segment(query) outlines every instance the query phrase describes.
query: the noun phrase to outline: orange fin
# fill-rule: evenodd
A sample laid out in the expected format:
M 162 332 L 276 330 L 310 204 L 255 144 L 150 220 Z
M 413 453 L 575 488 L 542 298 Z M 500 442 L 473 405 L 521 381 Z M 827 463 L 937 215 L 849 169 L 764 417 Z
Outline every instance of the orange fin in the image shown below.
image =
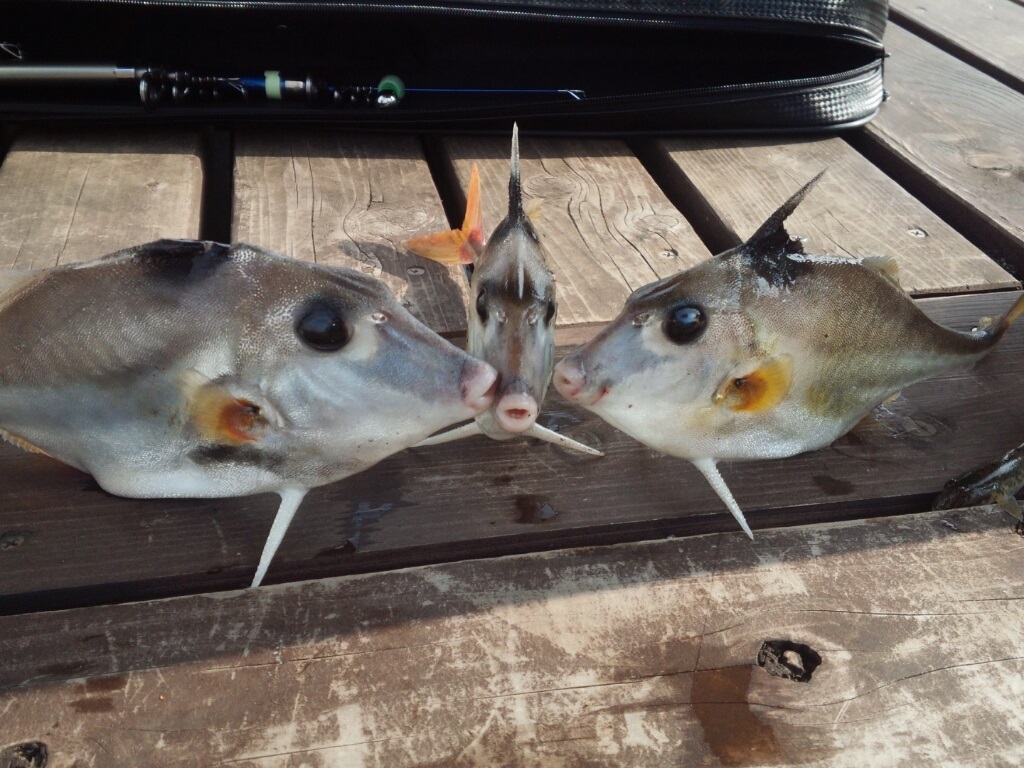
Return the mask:
M 0 429 L 0 438 L 28 452 L 39 454 L 50 457 L 50 454 L 31 443 L 7 431 Z
M 189 416 L 196 431 L 204 440 L 221 445 L 240 445 L 258 440 L 269 424 L 264 407 L 247 397 L 234 394 L 224 387 L 210 381 L 196 371 L 192 370 L 182 375 L 182 385 L 188 403 L 187 407 Z
M 739 375 L 734 371 L 727 377 L 714 396 L 714 402 L 725 406 L 736 412 L 759 413 L 767 411 L 781 403 L 791 387 L 793 366 L 791 357 L 786 355 L 765 362 L 751 372 Z
M 405 240 L 402 245 L 415 254 L 445 264 L 472 264 L 476 256 L 483 248 L 484 240 L 480 202 L 480 184 L 478 166 L 474 161 L 468 190 L 466 212 L 461 229 L 447 231 Z

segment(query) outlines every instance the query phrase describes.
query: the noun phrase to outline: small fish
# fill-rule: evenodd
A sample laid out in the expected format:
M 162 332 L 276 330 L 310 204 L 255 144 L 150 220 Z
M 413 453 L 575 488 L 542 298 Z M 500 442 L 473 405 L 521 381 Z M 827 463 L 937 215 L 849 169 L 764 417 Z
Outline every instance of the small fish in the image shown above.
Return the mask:
M 1012 449 L 996 460 L 948 481 L 941 492 L 932 503 L 932 510 L 942 510 L 991 504 L 995 504 L 1017 520 L 1017 530 L 1024 530 L 1024 512 L 1015 496 L 1024 486 L 1024 444 Z
M 409 240 L 402 243 L 414 253 L 445 263 L 474 263 L 470 291 L 475 303 L 468 316 L 468 353 L 493 365 L 499 373 L 494 405 L 470 423 L 424 440 L 418 445 L 432 445 L 482 433 L 499 441 L 523 434 L 599 457 L 601 452 L 535 423 L 551 379 L 554 346 L 555 286 L 539 238 L 523 207 L 520 176 L 518 130 L 513 127 L 508 214 L 483 245 L 478 170 L 474 163 L 467 198 L 467 211 L 462 229 Z
M 933 323 L 898 286 L 893 261 L 875 256 L 863 259 L 805 254 L 801 242 L 788 235 L 783 223 L 818 180 L 820 174 L 774 213 L 747 242 L 688 270 L 638 289 L 629 297 L 621 314 L 595 337 L 556 366 L 554 384 L 566 398 L 584 406 L 623 431 L 658 451 L 688 459 L 703 473 L 748 535 L 753 537 L 741 511 L 717 469 L 718 460 L 780 458 L 828 446 L 885 399 L 909 385 L 944 372 L 972 364 L 992 348 L 1014 320 L 1024 312 L 1024 296 L 1019 298 L 1000 321 L 983 330 L 962 333 Z
M 238 496 L 276 492 L 282 499 L 252 584 L 258 586 L 306 491 L 361 471 L 443 427 L 474 416 L 490 406 L 497 372 L 449 344 L 412 317 L 381 282 L 351 270 L 307 264 L 257 247 L 186 240 L 163 240 L 119 251 L 95 261 L 30 272 L 0 271 L 0 435 L 22 448 L 43 453 L 93 475 L 103 489 L 115 495 L 142 498 Z

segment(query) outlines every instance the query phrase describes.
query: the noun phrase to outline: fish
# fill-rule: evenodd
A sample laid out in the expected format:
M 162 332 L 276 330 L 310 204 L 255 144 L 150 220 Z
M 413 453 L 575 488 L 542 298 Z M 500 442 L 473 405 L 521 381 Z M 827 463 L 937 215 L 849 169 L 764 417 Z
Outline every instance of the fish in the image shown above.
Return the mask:
M 0 271 L 0 436 L 26 450 L 42 453 L 92 475 L 102 489 L 117 496 L 137 498 L 208 498 L 277 493 L 281 500 L 251 586 L 258 587 L 307 490 L 354 475 L 446 426 L 474 417 L 491 406 L 497 374 L 491 366 L 469 356 L 414 319 L 381 281 L 352 270 L 303 262 L 253 245 L 191 240 L 161 240 L 118 251 L 93 261 L 34 271 Z
M 718 461 L 782 458 L 828 446 L 882 402 L 909 385 L 974 363 L 992 348 L 1024 310 L 1023 294 L 997 323 L 968 332 L 950 329 L 933 322 L 898 285 L 895 262 L 887 257 L 852 258 L 805 253 L 802 241 L 791 237 L 783 224 L 821 177 L 820 173 L 782 205 L 746 242 L 689 269 L 637 289 L 627 300 L 620 314 L 587 343 L 560 361 L 554 371 L 554 385 L 567 400 L 583 406 L 625 433 L 659 452 L 689 460 L 706 478 L 749 538 L 754 535 L 717 467 Z
M 999 458 L 976 469 L 967 472 L 946 482 L 942 491 L 933 501 L 932 510 L 943 510 L 991 504 L 996 504 L 1017 521 L 1016 530 L 1024 534 L 1024 512 L 1015 496 L 1024 486 L 1024 443 L 1010 450 Z
M 554 320 L 557 310 L 554 281 L 539 237 L 523 206 L 520 174 L 518 128 L 514 125 L 511 149 L 508 214 L 484 243 L 480 207 L 479 172 L 474 162 L 467 197 L 467 210 L 462 228 L 403 241 L 403 245 L 415 254 L 450 264 L 473 264 L 470 291 L 473 304 L 468 313 L 467 352 L 493 365 L 499 373 L 494 405 L 467 424 L 420 441 L 419 446 L 433 445 L 480 434 L 499 441 L 525 435 L 598 457 L 603 453 L 537 423 L 537 418 L 550 383 L 554 361 Z

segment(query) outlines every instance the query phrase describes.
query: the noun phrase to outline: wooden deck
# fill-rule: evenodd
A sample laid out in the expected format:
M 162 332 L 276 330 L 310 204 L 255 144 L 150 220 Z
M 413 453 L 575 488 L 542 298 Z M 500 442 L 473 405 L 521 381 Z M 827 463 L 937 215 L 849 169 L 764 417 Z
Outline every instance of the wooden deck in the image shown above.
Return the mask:
M 909 388 L 829 448 L 782 461 L 722 465 L 724 474 L 758 535 L 749 543 L 702 477 L 682 460 L 658 455 L 551 393 L 540 420 L 607 453 L 597 460 L 532 440 L 498 444 L 483 438 L 404 452 L 359 475 L 309 493 L 260 590 L 246 590 L 276 508 L 276 497 L 161 501 L 112 498 L 76 470 L 0 443 L 0 767 L 36 765 L 58 766 L 906 766 L 1010 766 L 1024 764 L 1024 542 L 999 510 L 926 511 L 945 480 L 1024 442 L 1024 326 L 1021 322 L 979 366 Z M 824 167 L 829 172 L 791 221 L 810 251 L 897 258 L 903 283 L 934 318 L 962 329 L 1011 305 L 1024 272 L 1024 64 L 1020 46 L 1024 7 L 1012 0 L 976 6 L 948 0 L 893 1 L 885 79 L 891 98 L 868 127 L 838 136 L 611 139 L 522 137 L 524 191 L 558 280 L 560 352 L 593 336 L 638 286 L 686 268 L 744 239 L 786 197 Z M 460 222 L 471 162 L 480 163 L 486 229 L 502 218 L 509 137 L 366 136 L 316 129 L 249 128 L 122 131 L 20 128 L 0 163 L 0 267 L 32 268 L 81 261 L 160 236 L 247 240 L 309 260 L 352 267 L 383 279 L 415 315 L 456 343 L 464 336 L 467 284 L 462 271 L 418 260 L 400 247 L 401 240 Z M 758 652 L 767 640 L 794 644 L 788 659 L 813 669 L 806 683 L 788 679 Z

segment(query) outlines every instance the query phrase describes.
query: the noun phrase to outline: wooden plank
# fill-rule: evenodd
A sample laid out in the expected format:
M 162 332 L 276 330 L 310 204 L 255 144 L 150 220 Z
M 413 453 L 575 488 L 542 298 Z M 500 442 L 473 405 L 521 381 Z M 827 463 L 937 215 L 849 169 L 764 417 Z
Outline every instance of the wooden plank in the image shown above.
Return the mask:
M 638 287 L 696 264 L 711 255 L 683 216 L 675 209 L 624 143 L 616 141 L 521 136 L 521 173 L 525 206 L 530 212 L 556 278 L 559 307 L 557 322 L 560 327 L 608 322 L 617 315 L 628 295 Z M 463 190 L 467 186 L 473 161 L 480 163 L 484 228 L 489 234 L 508 211 L 509 144 L 507 138 L 461 137 L 446 139 L 442 146 Z
M 236 138 L 235 189 L 232 230 L 233 239 L 253 242 L 307 261 L 352 268 L 383 280 L 413 314 L 439 333 L 463 333 L 466 326 L 465 299 L 467 292 L 465 276 L 458 268 L 444 266 L 415 257 L 400 246 L 401 241 L 417 233 L 449 228 L 420 145 L 414 137 L 346 135 L 308 129 L 299 131 L 240 130 Z
M 993 257 L 1014 266 L 1019 272 L 1024 266 L 1024 185 L 1020 184 L 1019 160 L 1024 152 L 1024 97 L 893 24 L 886 33 L 886 48 L 892 55 L 886 62 L 886 86 L 891 96 L 873 122 L 849 137 L 856 147 L 918 198 Z
M 1024 761 L 1024 726 L 1019 715 L 1024 664 L 1024 576 L 1019 566 L 1024 546 L 1001 511 L 983 508 L 764 532 L 753 543 L 737 533 L 460 563 L 365 576 L 147 603 L 0 619 L 0 705 L 6 742 L 44 741 L 53 765 L 129 766 L 146 754 L 152 764 L 224 766 L 429 765 L 685 765 L 972 766 L 1017 765 Z M 806 683 L 772 675 L 755 663 L 763 642 L 780 638 L 805 645 L 822 660 Z
M 890 255 L 899 262 L 901 285 L 914 294 L 949 293 L 1018 285 L 1015 279 L 839 138 L 803 139 L 772 138 L 669 139 L 659 142 L 659 150 L 677 175 L 681 173 L 731 232 L 734 244 L 746 239 L 793 193 L 822 170 L 828 170 L 811 195 L 801 203 L 787 225 L 793 235 L 807 236 L 807 251 L 854 256 Z
M 988 0 L 983 3 L 966 3 L 952 0 L 894 0 L 890 4 L 891 17 L 900 25 L 1018 91 L 1024 90 L 1024 8 L 1010 0 Z
M 401 453 L 350 479 L 312 491 L 300 509 L 268 575 L 269 581 L 294 580 L 541 549 L 733 530 L 736 525 L 701 475 L 684 461 L 655 453 L 553 395 L 542 421 L 607 452 L 602 460 L 526 440 L 495 442 L 483 437 Z M 42 457 L 0 446 L 0 535 L 12 534 L 0 555 L 0 614 L 240 587 L 248 584 L 278 503 L 273 496 L 212 500 L 135 500 L 114 498 L 97 491 L 90 478 Z M 827 449 L 777 461 L 723 464 L 724 475 L 754 528 L 926 509 L 945 481 L 1019 444 L 1024 430 L 1024 400 L 1019 396 L 1024 323 L 1018 323 L 981 364 L 910 388 Z M 979 317 L 999 315 L 1017 294 L 1003 293 L 924 300 L 921 304 L 949 327 L 971 327 Z
M 193 238 L 199 235 L 202 171 L 195 133 L 190 130 L 130 132 L 77 130 L 71 131 L 33 131 L 16 138 L 0 169 L 0 268 L 40 268 L 97 258 L 124 247 L 161 238 Z

